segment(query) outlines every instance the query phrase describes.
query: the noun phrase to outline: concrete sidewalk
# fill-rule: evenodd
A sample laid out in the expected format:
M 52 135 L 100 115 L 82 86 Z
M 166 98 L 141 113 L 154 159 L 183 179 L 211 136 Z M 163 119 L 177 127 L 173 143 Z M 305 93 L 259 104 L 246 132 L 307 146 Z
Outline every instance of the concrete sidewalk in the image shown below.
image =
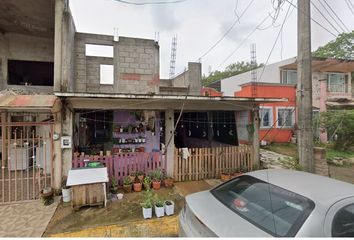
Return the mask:
M 44 206 L 41 200 L 37 200 L 19 203 L 8 204 L 4 205 L 0 205 L 0 237 L 41 237 L 43 234 L 58 205 L 60 199 L 56 198 L 54 203 L 48 206 Z

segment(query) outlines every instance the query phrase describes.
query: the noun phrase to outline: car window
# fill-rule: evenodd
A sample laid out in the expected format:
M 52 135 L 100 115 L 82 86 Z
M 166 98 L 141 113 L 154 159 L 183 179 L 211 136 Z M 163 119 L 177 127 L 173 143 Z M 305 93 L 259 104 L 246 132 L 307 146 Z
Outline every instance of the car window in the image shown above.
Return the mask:
M 333 219 L 332 226 L 332 236 L 335 237 L 354 237 L 354 204 L 352 204 L 345 207 L 344 207 L 338 211 Z
M 297 194 L 255 178 L 250 176 L 245 175 L 228 182 L 227 182 L 210 191 L 216 198 L 233 211 L 251 223 L 274 236 L 287 237 L 295 236 L 297 232 L 313 209 L 315 204 L 309 199 Z

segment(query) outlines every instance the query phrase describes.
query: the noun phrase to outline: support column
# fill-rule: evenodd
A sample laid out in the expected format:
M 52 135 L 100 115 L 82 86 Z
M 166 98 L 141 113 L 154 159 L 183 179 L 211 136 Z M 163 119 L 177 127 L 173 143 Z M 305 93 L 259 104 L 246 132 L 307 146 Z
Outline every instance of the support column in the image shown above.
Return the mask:
M 54 92 L 56 92 L 61 91 L 62 71 L 62 55 L 63 53 L 62 49 L 63 29 L 62 30 L 63 22 L 63 15 L 64 7 L 65 5 L 64 0 L 55 0 L 55 26 L 54 47 Z
M 259 120 L 259 110 L 257 109 L 255 110 L 253 110 L 251 114 L 252 119 L 253 130 L 252 139 L 254 158 L 254 164 L 260 165 L 260 151 L 259 132 L 260 127 Z
M 326 112 L 327 91 L 327 81 L 326 79 L 324 80 L 320 80 L 320 115 L 322 112 Z M 327 132 L 326 128 L 319 127 L 319 139 L 321 143 L 327 143 L 328 139 L 327 138 Z
M 52 152 L 53 150 L 52 156 L 53 154 L 53 182 L 52 186 L 55 190 L 59 190 L 61 188 L 62 174 L 62 155 L 60 137 L 58 140 L 54 140 L 53 145 Z M 54 118 L 53 134 L 59 134 L 61 137 L 61 116 L 60 112 L 55 111 Z
M 66 148 L 62 149 L 62 173 L 63 177 L 68 175 L 68 171 L 72 168 L 73 148 L 74 143 L 73 134 L 73 128 L 74 120 L 73 118 L 74 114 L 67 107 L 63 106 L 62 117 L 63 115 L 62 122 L 62 136 L 67 136 L 71 137 L 71 143 L 72 147 L 70 148 Z
M 0 51 L 1 71 L 2 75 L 0 78 L 1 79 L 2 77 L 2 81 L 0 83 L 0 89 L 4 89 L 7 84 L 8 74 L 8 62 L 9 46 L 7 37 L 3 34 L 0 33 Z
M 166 172 L 168 176 L 173 177 L 174 177 L 174 160 L 175 162 L 174 155 L 175 146 L 174 141 L 174 110 L 170 109 L 165 111 L 165 133 L 166 153 Z

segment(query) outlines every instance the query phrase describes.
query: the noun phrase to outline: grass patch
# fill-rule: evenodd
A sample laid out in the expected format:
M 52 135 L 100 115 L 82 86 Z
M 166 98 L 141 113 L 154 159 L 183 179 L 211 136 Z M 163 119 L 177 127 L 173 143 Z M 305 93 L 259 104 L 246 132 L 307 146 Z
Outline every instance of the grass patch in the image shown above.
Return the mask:
M 272 143 L 272 144 L 265 146 L 262 147 L 263 149 L 275 152 L 281 154 L 293 157 L 294 158 L 298 157 L 297 146 L 296 144 L 288 143 Z
M 340 157 L 344 159 L 354 158 L 354 151 L 341 151 L 329 148 L 327 148 L 326 151 L 326 156 L 327 160 L 330 160 L 335 158 L 336 157 Z

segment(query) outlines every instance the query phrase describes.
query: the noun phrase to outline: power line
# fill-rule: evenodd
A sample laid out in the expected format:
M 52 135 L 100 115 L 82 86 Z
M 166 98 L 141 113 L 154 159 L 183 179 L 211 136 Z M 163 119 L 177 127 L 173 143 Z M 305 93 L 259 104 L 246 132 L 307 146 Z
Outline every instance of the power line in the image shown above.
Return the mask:
M 273 52 L 277 42 L 279 38 L 284 26 L 288 16 L 291 8 L 292 6 L 293 5 L 289 5 L 289 7 L 284 18 L 283 22 L 279 31 L 276 38 L 271 50 L 263 67 L 262 70 L 261 74 L 258 80 L 259 81 L 260 81 L 262 77 L 265 70 L 266 65 L 267 65 L 270 58 Z
M 170 4 L 181 3 L 189 0 L 181 0 L 169 1 L 165 1 L 149 2 L 133 2 L 122 0 L 113 0 L 119 2 L 126 4 L 135 5 L 153 5 Z
M 317 21 L 311 17 L 311 20 L 323 29 L 335 37 L 337 37 L 337 35 L 333 33 Z M 297 8 L 297 6 L 288 0 L 284 0 L 286 1 L 296 8 Z
M 326 0 L 323 0 L 328 7 L 333 13 L 335 16 L 342 24 L 347 31 L 350 32 L 350 31 L 341 19 L 336 13 L 333 9 L 328 3 Z M 338 26 L 340 26 L 343 31 L 343 28 L 341 26 L 330 13 L 327 9 L 323 4 L 321 0 L 318 0 L 318 1 L 328 13 L 331 18 L 336 22 Z
M 230 32 L 239 21 L 241 17 L 242 17 L 252 4 L 254 1 L 255 0 L 251 0 L 251 1 L 245 9 L 240 15 L 239 17 L 236 17 L 236 19 L 230 27 L 216 43 L 210 48 L 201 56 L 197 59 L 202 59 L 204 57 L 209 53 L 224 39 Z
M 346 3 L 352 14 L 354 15 L 354 11 L 353 8 L 354 10 L 354 5 L 348 0 L 345 0 Z
M 338 34 L 342 33 L 334 26 L 320 10 L 313 2 L 314 1 L 310 1 L 311 4 L 321 15 L 330 25 L 335 31 L 337 31 Z

